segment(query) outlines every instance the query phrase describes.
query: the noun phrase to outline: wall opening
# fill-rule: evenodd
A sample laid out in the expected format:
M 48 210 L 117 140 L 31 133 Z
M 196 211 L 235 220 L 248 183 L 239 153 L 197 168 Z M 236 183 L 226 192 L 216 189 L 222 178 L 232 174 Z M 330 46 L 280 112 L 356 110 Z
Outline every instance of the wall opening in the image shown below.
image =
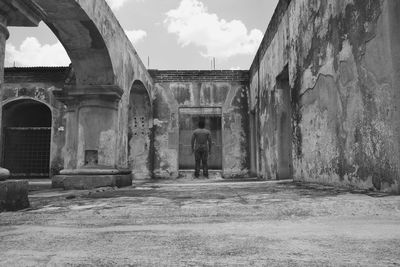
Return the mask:
M 222 108 L 206 108 L 202 107 L 200 108 L 179 108 L 179 170 L 193 170 L 195 167 L 195 161 L 194 156 L 191 151 L 191 139 L 193 131 L 198 128 L 198 124 L 201 119 L 205 121 L 205 128 L 211 131 L 212 147 L 211 155 L 208 160 L 209 170 L 222 170 Z
M 145 179 L 151 177 L 150 164 L 151 166 L 150 157 L 150 139 L 151 133 L 150 129 L 152 126 L 152 114 L 150 98 L 146 89 L 142 82 L 138 81 L 135 81 L 130 92 L 128 122 L 128 167 L 131 169 L 135 179 Z
M 12 178 L 49 178 L 50 172 L 50 156 L 51 138 L 52 116 L 50 108 L 40 102 L 33 100 L 17 100 L 9 103 L 3 106 L 3 153 L 2 158 L 4 167 L 10 170 Z
M 292 116 L 291 105 L 291 92 L 289 82 L 289 78 L 288 67 L 285 67 L 284 71 L 278 76 L 276 80 L 277 90 L 277 122 L 276 134 L 277 146 L 277 179 L 292 179 L 293 170 L 292 149 L 292 124 L 291 120 Z
M 256 122 L 257 122 L 256 118 L 256 114 L 255 110 L 254 110 L 250 112 L 249 120 L 250 119 L 249 123 L 250 135 L 250 174 L 253 175 L 257 175 L 257 150 L 258 148 L 256 144 L 257 137 L 256 126 Z

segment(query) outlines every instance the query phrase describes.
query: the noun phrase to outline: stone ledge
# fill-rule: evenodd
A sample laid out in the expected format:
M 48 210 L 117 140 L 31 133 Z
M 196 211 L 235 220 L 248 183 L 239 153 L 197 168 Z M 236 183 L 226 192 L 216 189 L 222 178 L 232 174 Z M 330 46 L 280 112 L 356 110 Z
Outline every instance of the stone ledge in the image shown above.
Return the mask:
M 0 181 L 0 212 L 5 211 L 15 211 L 28 208 L 30 205 L 28 195 L 29 190 L 29 186 L 28 181 L 6 180 L 8 181 Z
M 52 188 L 62 188 L 65 190 L 85 190 L 103 187 L 124 187 L 132 185 L 132 174 L 101 175 L 87 175 L 84 174 L 80 175 L 57 175 L 52 178 Z

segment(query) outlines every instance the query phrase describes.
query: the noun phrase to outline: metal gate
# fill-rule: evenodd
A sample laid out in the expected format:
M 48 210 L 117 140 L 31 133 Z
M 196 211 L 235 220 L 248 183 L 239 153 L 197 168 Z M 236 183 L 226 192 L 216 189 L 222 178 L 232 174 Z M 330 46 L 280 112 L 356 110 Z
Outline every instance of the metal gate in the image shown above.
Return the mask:
M 40 178 L 49 177 L 49 172 L 51 132 L 51 127 L 10 127 L 5 128 L 4 145 L 4 152 L 3 157 L 4 167 L 10 170 L 11 174 L 14 178 L 22 178 L 26 177 L 33 178 Z

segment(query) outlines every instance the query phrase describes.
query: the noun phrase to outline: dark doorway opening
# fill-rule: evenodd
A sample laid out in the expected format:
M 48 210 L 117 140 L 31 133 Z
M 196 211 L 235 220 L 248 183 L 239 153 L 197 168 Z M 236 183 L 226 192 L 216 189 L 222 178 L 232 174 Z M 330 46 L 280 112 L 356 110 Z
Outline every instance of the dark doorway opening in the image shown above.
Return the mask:
M 291 117 L 292 119 L 291 102 L 291 92 L 290 88 L 289 79 L 288 67 L 285 67 L 284 71 L 276 78 L 277 90 L 277 129 L 276 133 L 278 162 L 277 163 L 277 179 L 292 179 L 293 174 L 292 149 L 292 124 Z
M 50 155 L 51 133 L 52 118 L 51 111 L 45 104 L 32 100 L 17 100 L 3 106 L 3 152 L 2 156 L 4 168 L 9 169 L 13 178 L 49 178 L 50 172 Z
M 257 134 L 256 125 L 257 121 L 256 114 L 255 110 L 254 110 L 250 112 L 249 120 L 250 138 L 250 171 L 251 175 L 257 176 L 258 172 L 257 167 L 257 148 L 258 150 L 257 141 Z
M 222 115 L 221 108 L 180 108 L 180 122 L 179 126 L 180 130 L 179 137 L 179 170 L 193 170 L 195 167 L 195 163 L 194 156 L 191 151 L 191 139 L 193 131 L 197 128 L 200 119 L 205 121 L 205 128 L 211 131 L 212 147 L 211 155 L 208 160 L 209 169 L 214 170 L 222 170 Z

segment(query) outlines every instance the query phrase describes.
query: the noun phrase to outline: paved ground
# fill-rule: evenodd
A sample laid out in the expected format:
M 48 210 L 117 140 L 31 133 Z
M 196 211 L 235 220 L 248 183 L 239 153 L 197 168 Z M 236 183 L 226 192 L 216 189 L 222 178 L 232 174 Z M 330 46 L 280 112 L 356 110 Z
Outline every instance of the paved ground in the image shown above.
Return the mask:
M 92 191 L 68 192 L 49 190 L 36 191 L 31 194 L 31 209 L 21 212 L 0 214 L 0 266 L 40 266 L 44 265 L 91 266 L 127 265 L 136 266 L 384 266 L 400 266 L 400 196 L 358 192 L 349 192 L 330 187 L 319 186 L 310 184 L 304 185 L 291 182 L 255 182 L 251 183 L 197 183 L 186 185 L 153 183 L 140 185 L 136 188 L 114 189 L 101 189 Z

